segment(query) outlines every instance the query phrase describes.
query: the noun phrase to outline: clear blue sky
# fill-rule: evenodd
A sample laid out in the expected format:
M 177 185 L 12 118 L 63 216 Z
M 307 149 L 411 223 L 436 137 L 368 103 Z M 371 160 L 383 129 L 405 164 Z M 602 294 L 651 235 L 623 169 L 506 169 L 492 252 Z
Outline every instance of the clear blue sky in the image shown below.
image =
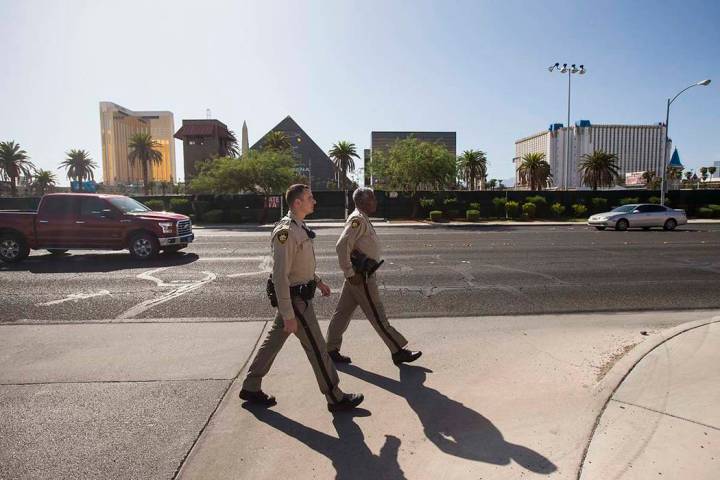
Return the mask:
M 248 122 L 251 144 L 289 113 L 326 151 L 336 140 L 354 141 L 360 153 L 369 146 L 371 130 L 456 130 L 459 151 L 472 148 L 488 152 L 490 177 L 513 177 L 514 140 L 546 128 L 552 122 L 566 122 L 566 77 L 546 70 L 553 62 L 585 64 L 589 74 L 573 77 L 572 120 L 588 119 L 595 123 L 649 124 L 664 121 L 666 99 L 689 84 L 712 77 L 712 85 L 691 89 L 672 105 L 670 133 L 686 167 L 695 168 L 720 160 L 720 2 L 714 1 L 418 1 L 414 0 L 310 1 L 114 1 L 102 0 L 76 1 L 0 0 L 0 41 L 4 67 L 0 76 L 0 140 L 18 140 L 39 167 L 55 170 L 69 148 L 84 148 L 101 164 L 98 101 L 109 100 L 134 110 L 171 110 L 178 129 L 183 118 L 205 118 L 205 108 L 239 134 L 244 119 Z M 176 142 L 178 172 L 182 172 L 182 147 Z

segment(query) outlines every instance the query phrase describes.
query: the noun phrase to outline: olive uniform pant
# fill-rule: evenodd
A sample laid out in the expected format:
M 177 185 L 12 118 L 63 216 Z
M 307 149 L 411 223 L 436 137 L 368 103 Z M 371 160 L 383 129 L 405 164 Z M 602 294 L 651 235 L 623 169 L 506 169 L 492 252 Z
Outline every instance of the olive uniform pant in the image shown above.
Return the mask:
M 359 304 L 371 324 L 393 354 L 407 346 L 408 341 L 394 328 L 389 323 L 383 305 L 380 299 L 377 283 L 374 274 L 359 285 L 353 285 L 346 279 L 343 284 L 340 298 L 328 328 L 327 339 L 327 351 L 340 350 L 343 334 L 347 330 L 353 313 Z
M 306 301 L 298 297 L 292 297 L 292 303 L 298 325 L 297 336 L 311 364 L 321 391 L 326 397 L 329 403 L 335 403 L 341 401 L 344 395 L 338 386 L 339 381 L 337 372 L 332 361 L 328 356 L 326 346 L 314 312 L 311 300 Z M 249 391 L 260 391 L 262 379 L 269 371 L 276 357 L 290 334 L 284 331 L 284 322 L 279 312 L 249 368 L 247 376 L 243 383 L 242 388 Z

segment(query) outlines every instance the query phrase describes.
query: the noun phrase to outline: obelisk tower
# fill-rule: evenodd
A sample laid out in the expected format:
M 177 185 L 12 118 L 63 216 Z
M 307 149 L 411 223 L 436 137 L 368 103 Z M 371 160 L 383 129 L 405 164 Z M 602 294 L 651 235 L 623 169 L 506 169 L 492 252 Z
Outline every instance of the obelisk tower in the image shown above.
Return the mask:
M 247 126 L 246 122 L 244 120 L 242 128 L 242 157 L 244 158 L 248 155 L 249 151 L 248 129 Z

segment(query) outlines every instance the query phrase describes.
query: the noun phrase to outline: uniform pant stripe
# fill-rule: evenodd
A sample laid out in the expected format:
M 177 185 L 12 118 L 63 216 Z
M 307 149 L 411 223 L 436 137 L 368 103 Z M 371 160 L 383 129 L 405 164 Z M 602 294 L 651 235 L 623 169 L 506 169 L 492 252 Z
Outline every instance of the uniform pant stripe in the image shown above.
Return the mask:
M 390 334 L 389 334 L 381 320 L 375 305 L 371 297 L 368 286 L 366 277 L 363 281 L 364 290 L 371 308 L 374 316 L 379 327 L 383 332 L 386 337 L 390 339 L 394 346 L 400 351 L 402 348 Z
M 303 315 L 299 311 L 293 303 L 293 308 L 297 317 L 301 324 L 307 336 L 316 358 L 320 370 L 328 386 L 329 395 L 334 398 L 334 387 L 327 371 L 326 371 L 320 350 L 310 329 Z M 341 400 L 335 399 L 337 401 Z

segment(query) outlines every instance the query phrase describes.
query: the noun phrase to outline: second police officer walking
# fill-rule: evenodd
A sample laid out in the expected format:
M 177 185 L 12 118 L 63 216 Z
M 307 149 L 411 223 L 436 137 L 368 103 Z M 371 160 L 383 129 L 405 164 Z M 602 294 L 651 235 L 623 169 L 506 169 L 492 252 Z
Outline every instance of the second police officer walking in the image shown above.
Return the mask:
M 391 352 L 392 361 L 397 365 L 416 361 L 423 353 L 419 351 L 412 351 L 405 348 L 408 343 L 404 336 L 389 324 L 384 307 L 380 299 L 377 283 L 374 273 L 382 263 L 379 239 L 369 217 L 376 211 L 377 203 L 373 189 L 362 187 L 354 191 L 353 198 L 356 208 L 348 218 L 343 231 L 336 245 L 338 260 L 345 277 L 338 303 L 329 325 L 327 336 L 327 346 L 330 357 L 337 363 L 351 363 L 351 358 L 340 353 L 344 333 L 348 328 L 351 317 L 357 306 L 361 308 L 375 330 Z
M 314 211 L 315 201 L 309 187 L 300 183 L 289 187 L 286 196 L 289 212 L 277 225 L 272 234 L 272 252 L 273 258 L 272 283 L 268 283 L 268 292 L 274 305 L 278 307 L 277 316 L 250 366 L 239 396 L 250 403 L 268 406 L 276 405 L 276 399 L 262 391 L 261 382 L 290 334 L 296 334 L 311 364 L 321 391 L 326 396 L 329 410 L 333 412 L 355 409 L 364 399 L 362 394 L 347 394 L 341 391 L 336 370 L 327 353 L 327 348 L 315 315 L 312 302 L 316 286 L 324 296 L 330 295 L 330 289 L 315 273 L 316 265 L 313 242 L 315 233 L 308 229 L 304 222 L 306 216 Z

